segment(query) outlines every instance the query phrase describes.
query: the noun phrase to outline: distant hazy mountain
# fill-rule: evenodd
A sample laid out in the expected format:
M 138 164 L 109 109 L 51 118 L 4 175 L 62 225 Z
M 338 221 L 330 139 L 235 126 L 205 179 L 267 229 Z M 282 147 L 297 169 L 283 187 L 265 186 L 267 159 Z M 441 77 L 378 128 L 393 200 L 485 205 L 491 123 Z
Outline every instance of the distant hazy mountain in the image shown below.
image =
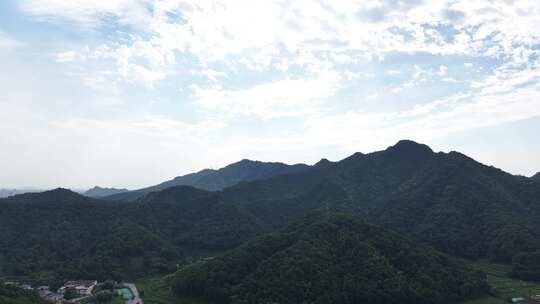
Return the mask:
M 304 164 L 289 165 L 276 162 L 263 162 L 244 159 L 244 160 L 231 164 L 223 168 L 217 170 L 207 169 L 175 178 L 157 185 L 113 195 L 106 199 L 127 201 L 136 199 L 150 192 L 158 191 L 175 186 L 191 186 L 202 190 L 213 191 L 221 190 L 239 183 L 265 179 L 276 176 L 304 171 L 311 167 Z
M 26 193 L 37 192 L 43 191 L 44 190 L 30 189 L 0 189 L 0 198 L 4 198 L 9 197 L 15 195 Z
M 108 196 L 116 194 L 123 193 L 129 191 L 128 189 L 107 188 L 104 188 L 97 186 L 94 187 L 84 192 L 83 194 L 90 197 L 94 197 L 96 198 Z

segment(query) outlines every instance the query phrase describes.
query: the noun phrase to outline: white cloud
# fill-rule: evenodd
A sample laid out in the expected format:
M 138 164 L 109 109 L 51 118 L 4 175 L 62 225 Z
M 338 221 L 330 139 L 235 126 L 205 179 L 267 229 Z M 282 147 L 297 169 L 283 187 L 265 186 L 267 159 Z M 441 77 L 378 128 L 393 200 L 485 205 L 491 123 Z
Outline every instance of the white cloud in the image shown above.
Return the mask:
M 194 70 L 190 72 L 193 73 L 191 74 L 205 77 L 208 81 L 214 83 L 218 82 L 219 78 L 226 78 L 228 77 L 227 73 L 219 71 L 217 71 L 213 69 L 206 69 L 204 70 Z
M 153 4 L 151 0 L 112 0 L 102 1 L 90 0 L 21 0 L 17 2 L 20 9 L 26 13 L 35 16 L 45 21 L 49 20 L 58 21 L 66 20 L 75 22 L 83 26 L 92 28 L 100 26 L 103 21 L 110 21 L 111 16 L 121 23 L 132 25 L 141 26 L 149 21 L 150 15 L 147 7 Z
M 4 49 L 5 50 L 9 50 L 14 49 L 21 46 L 22 45 L 21 42 L 18 41 L 1 30 L 0 31 L 0 50 Z
M 533 89 L 528 89 L 502 95 L 460 95 L 403 111 L 386 113 L 357 112 L 353 111 L 331 115 L 312 117 L 306 120 L 301 130 L 284 138 L 276 137 L 258 144 L 263 147 L 276 146 L 280 147 L 285 146 L 292 150 L 301 149 L 320 149 L 325 146 L 333 146 L 338 147 L 344 151 L 370 151 L 383 148 L 404 138 L 408 138 L 422 142 L 432 142 L 456 132 L 498 125 L 508 122 L 540 116 L 540 91 Z
M 178 64 L 178 54 L 194 55 L 197 73 L 213 70 L 215 75 L 227 74 L 242 67 L 255 74 L 270 70 L 285 71 L 296 68 L 311 74 L 340 65 L 354 64 L 367 59 L 381 60 L 389 53 L 427 53 L 439 55 L 454 54 L 472 56 L 512 57 L 514 62 L 523 62 L 532 56 L 531 46 L 540 43 L 540 4 L 524 1 L 508 1 L 497 3 L 479 0 L 441 1 L 339 1 L 254 1 L 230 0 L 224 1 L 196 0 L 123 0 L 101 1 L 79 0 L 21 0 L 20 6 L 24 12 L 43 18 L 60 18 L 95 27 L 112 18 L 118 22 L 137 26 L 143 33 L 132 33 L 132 39 L 108 43 L 100 49 L 102 57 L 115 58 L 119 76 L 130 82 L 137 81 L 149 87 L 171 75 L 168 71 Z M 210 83 L 218 82 L 216 76 L 206 77 Z M 342 69 L 334 68 L 346 78 L 351 79 Z M 445 71 L 439 70 L 440 77 L 445 77 Z M 136 72 L 135 77 L 126 77 Z M 219 68 L 210 66 L 217 64 Z
M 196 105 L 210 111 L 214 111 L 244 115 L 253 116 L 266 119 L 283 116 L 303 116 L 316 113 L 319 110 L 321 99 L 333 96 L 338 88 L 340 77 L 332 72 L 326 72 L 312 79 L 286 79 L 258 85 L 244 89 L 232 90 L 227 90 L 220 88 L 201 88 L 197 86 L 192 87 L 192 97 Z
M 448 75 L 448 67 L 443 65 L 442 65 L 439 67 L 439 71 L 437 73 L 440 77 L 444 77 Z
M 75 60 L 77 54 L 73 51 L 66 51 L 57 54 L 57 59 L 56 57 L 57 62 L 71 62 Z
M 57 60 L 55 73 L 76 77 L 91 93 L 82 93 L 74 86 L 51 94 L 60 98 L 78 100 L 79 95 L 90 94 L 74 108 L 81 112 L 96 104 L 117 105 L 122 112 L 111 118 L 95 107 L 90 113 L 108 118 L 100 120 L 94 118 L 62 119 L 50 113 L 55 118 L 39 118 L 27 128 L 21 123 L 1 126 L 11 143 L 32 142 L 31 148 L 44 153 L 52 148 L 51 160 L 61 163 L 65 146 L 49 147 L 49 141 L 73 142 L 82 148 L 69 161 L 73 169 L 77 163 L 110 162 L 127 154 L 126 162 L 148 161 L 145 155 L 171 161 L 179 152 L 191 162 L 212 163 L 204 148 L 211 147 L 215 150 L 234 146 L 233 160 L 241 152 L 271 146 L 286 152 L 297 147 L 311 151 L 332 144 L 348 151 L 381 147 L 406 136 L 425 141 L 455 132 L 539 115 L 540 2 L 533 1 L 444 0 L 440 1 L 394 0 L 367 1 L 353 0 L 246 1 L 242 0 L 19 0 L 17 7 L 35 20 L 81 27 L 89 35 L 82 45 L 62 45 L 46 54 L 55 54 Z M 258 138 L 248 135 L 269 119 L 293 117 L 294 124 Z M 132 118 L 149 110 L 136 103 L 146 98 L 152 113 L 164 111 L 184 117 L 180 121 L 158 116 Z M 238 132 L 226 133 L 227 125 L 248 118 L 263 119 Z M 21 44 L 0 30 L 0 49 L 11 49 Z M 35 108 L 54 108 L 37 99 L 33 101 Z M 15 118 L 26 114 L 2 109 L 4 117 L 13 112 Z M 442 97 L 428 95 L 443 85 Z M 226 142 L 210 143 L 217 132 Z M 109 145 L 117 153 L 111 156 L 106 154 Z M 17 157 L 14 149 L 4 159 Z M 462 93 L 446 91 L 458 86 Z M 31 158 L 30 147 L 22 153 Z M 168 106 L 159 109 L 162 98 Z M 195 152 L 183 152 L 193 145 Z M 23 85 L 14 81 L 12 87 Z M 124 114 L 130 118 L 117 119 Z

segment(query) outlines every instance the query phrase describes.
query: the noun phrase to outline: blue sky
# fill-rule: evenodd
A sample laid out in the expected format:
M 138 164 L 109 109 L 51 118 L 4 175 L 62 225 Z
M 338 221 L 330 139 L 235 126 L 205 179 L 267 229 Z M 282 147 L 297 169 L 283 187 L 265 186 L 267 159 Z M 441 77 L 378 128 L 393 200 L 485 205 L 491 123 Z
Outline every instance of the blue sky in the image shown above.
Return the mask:
M 440 0 L 308 1 L 107 0 L 4 0 L 0 2 L 0 170 L 0 187 L 32 186 L 85 188 L 95 185 L 136 188 L 207 167 L 218 168 L 243 158 L 292 163 L 313 163 L 324 157 L 336 161 L 357 151 L 366 152 L 383 149 L 404 138 L 428 144 L 438 151 L 460 150 L 480 161 L 516 174 L 531 175 L 540 169 L 540 3 L 533 1 Z

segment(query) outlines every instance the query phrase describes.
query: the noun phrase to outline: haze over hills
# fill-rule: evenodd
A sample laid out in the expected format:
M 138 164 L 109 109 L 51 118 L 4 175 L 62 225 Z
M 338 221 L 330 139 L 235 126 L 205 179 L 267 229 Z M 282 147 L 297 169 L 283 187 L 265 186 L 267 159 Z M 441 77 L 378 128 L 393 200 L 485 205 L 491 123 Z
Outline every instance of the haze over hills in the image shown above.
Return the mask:
M 0 198 L 4 198 L 19 194 L 35 192 L 40 192 L 44 190 L 32 189 L 0 189 Z
M 176 177 L 172 180 L 166 181 L 157 185 L 144 188 L 115 195 L 111 195 L 106 199 L 113 200 L 132 200 L 141 197 L 150 192 L 162 190 L 174 186 L 179 186 L 183 185 L 190 186 L 204 190 L 212 191 L 221 190 L 225 188 L 242 182 L 258 180 L 280 175 L 299 172 L 306 170 L 309 166 L 302 164 L 290 165 L 274 162 L 263 162 L 244 159 L 217 170 L 207 169 L 198 172 Z
M 126 189 L 110 188 L 104 188 L 97 186 L 94 187 L 84 192 L 84 196 L 94 197 L 98 198 L 126 192 L 130 190 Z
M 0 201 L 0 272 L 21 275 L 35 273 L 46 276 L 68 277 L 89 276 L 96 278 L 121 278 L 170 272 L 187 257 L 220 254 L 256 237 L 282 229 L 311 213 L 344 213 L 378 226 L 395 231 L 414 241 L 430 245 L 448 254 L 471 259 L 485 259 L 505 263 L 514 263 L 514 276 L 540 279 L 540 271 L 534 271 L 534 258 L 540 251 L 540 184 L 529 178 L 509 174 L 495 168 L 481 164 L 459 152 L 435 153 L 428 146 L 409 141 L 401 141 L 388 149 L 367 154 L 356 153 L 338 162 L 322 161 L 313 166 L 300 166 L 289 172 L 290 167 L 282 167 L 288 172 L 256 180 L 242 182 L 218 191 L 208 191 L 186 186 L 176 186 L 149 193 L 132 201 L 105 201 L 87 197 L 62 189 L 42 193 L 19 195 Z

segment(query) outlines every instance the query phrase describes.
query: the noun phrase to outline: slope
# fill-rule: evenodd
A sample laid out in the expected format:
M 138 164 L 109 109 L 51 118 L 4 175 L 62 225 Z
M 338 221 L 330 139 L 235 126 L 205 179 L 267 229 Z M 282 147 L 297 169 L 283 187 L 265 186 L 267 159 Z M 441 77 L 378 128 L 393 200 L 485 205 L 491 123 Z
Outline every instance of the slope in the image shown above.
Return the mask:
M 64 189 L 58 189 L 41 193 L 20 195 L 7 199 L 0 200 L 0 274 L 19 275 L 47 275 L 47 279 L 61 278 L 124 279 L 174 271 L 177 263 L 182 263 L 184 255 L 203 254 L 231 248 L 263 231 L 250 215 L 237 206 L 222 203 L 218 194 L 184 186 L 179 186 L 152 193 L 137 202 L 113 204 L 83 196 Z
M 178 295 L 199 297 L 212 300 L 218 303 L 407 303 L 450 303 L 485 292 L 488 288 L 483 275 L 450 258 L 427 247 L 422 247 L 397 235 L 344 216 L 331 216 L 326 219 L 317 216 L 298 222 L 279 233 L 261 237 L 223 255 L 187 266 L 177 272 L 173 280 L 173 287 Z

